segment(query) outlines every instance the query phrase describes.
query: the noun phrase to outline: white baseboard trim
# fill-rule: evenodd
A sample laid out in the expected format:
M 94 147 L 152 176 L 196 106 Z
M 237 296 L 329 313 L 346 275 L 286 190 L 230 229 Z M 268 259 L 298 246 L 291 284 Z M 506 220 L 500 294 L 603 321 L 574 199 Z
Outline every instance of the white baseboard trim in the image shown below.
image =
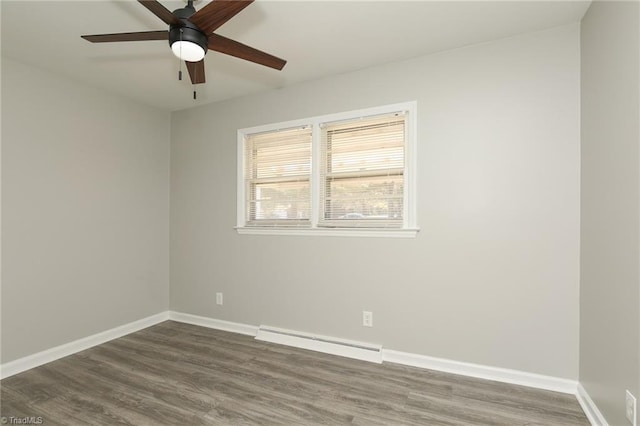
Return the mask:
M 260 340 L 342 356 L 373 362 L 388 362 L 491 380 L 541 389 L 576 395 L 578 381 L 514 370 L 468 363 L 385 349 L 378 345 L 353 341 L 331 337 L 314 335 L 307 333 L 264 326 L 259 327 L 170 311 L 170 320 L 253 336 Z M 338 342 L 375 349 L 372 351 L 352 351 L 344 348 L 340 348 L 329 342 Z M 285 333 L 271 333 L 266 330 L 277 330 Z M 379 355 L 374 354 L 379 347 Z
M 381 364 L 382 362 L 382 347 L 379 345 L 313 334 L 261 325 L 255 338 L 258 340 L 290 346 L 324 353 Z
M 255 337 L 258 331 L 258 327 L 244 324 L 220 320 L 206 317 L 183 313 L 173 311 L 169 311 L 169 319 L 175 321 L 215 329 L 247 335 Z
M 494 367 L 439 358 L 391 350 L 383 349 L 382 353 L 384 362 L 389 362 L 450 373 L 530 387 L 575 395 L 577 390 L 577 381 L 515 370 Z
M 114 328 L 83 338 L 49 349 L 9 362 L 0 365 L 0 378 L 6 378 L 22 372 L 56 360 L 78 352 L 154 325 L 169 319 L 169 313 L 166 311 L 161 313 L 154 315 Z
M 578 383 L 576 396 L 579 403 L 586 415 L 592 426 L 608 426 L 608 423 L 596 405 L 582 385 L 581 383 Z
M 468 363 L 385 349 L 378 345 L 325 336 L 321 336 L 292 330 L 288 330 L 267 326 L 258 327 L 244 324 L 225 321 L 171 311 L 170 320 L 253 336 L 260 340 L 280 344 L 373 362 L 388 362 L 491 380 L 569 394 L 577 395 L 578 381 L 520 371 Z M 366 348 L 360 351 L 357 347 Z

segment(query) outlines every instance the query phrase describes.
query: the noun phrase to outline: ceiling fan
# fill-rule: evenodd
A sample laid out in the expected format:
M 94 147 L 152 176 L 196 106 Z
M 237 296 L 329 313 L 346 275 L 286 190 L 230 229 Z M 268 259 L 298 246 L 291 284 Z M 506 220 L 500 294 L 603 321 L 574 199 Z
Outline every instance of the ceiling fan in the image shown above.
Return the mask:
M 253 2 L 255 0 L 213 0 L 197 12 L 193 5 L 193 0 L 185 0 L 187 5 L 183 8 L 171 12 L 156 0 L 137 0 L 141 4 L 167 24 L 169 25 L 169 30 L 92 35 L 83 35 L 82 38 L 93 43 L 133 41 L 162 40 L 168 40 L 174 54 L 180 59 L 185 61 L 192 84 L 198 84 L 205 83 L 204 57 L 208 50 L 212 50 L 279 70 L 284 67 L 286 61 L 213 32 Z

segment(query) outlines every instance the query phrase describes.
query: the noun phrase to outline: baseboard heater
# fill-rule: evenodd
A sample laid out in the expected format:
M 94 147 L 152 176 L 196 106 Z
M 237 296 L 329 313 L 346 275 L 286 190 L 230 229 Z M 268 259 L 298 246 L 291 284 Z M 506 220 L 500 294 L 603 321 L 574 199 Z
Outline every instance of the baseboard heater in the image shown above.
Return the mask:
M 261 325 L 259 328 L 255 339 L 272 343 L 281 344 L 303 349 L 306 349 L 361 360 L 382 364 L 382 346 L 378 345 L 311 334 L 307 333 Z

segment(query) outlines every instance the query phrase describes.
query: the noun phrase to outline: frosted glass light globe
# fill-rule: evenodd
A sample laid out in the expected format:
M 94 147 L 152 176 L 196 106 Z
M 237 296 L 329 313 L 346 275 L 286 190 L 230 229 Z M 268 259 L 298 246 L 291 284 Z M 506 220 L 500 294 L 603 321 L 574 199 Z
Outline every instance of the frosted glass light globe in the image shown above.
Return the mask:
M 175 41 L 171 46 L 172 51 L 176 57 L 177 57 L 188 62 L 197 62 L 201 61 L 205 57 L 205 53 L 204 49 L 197 44 L 189 41 Z

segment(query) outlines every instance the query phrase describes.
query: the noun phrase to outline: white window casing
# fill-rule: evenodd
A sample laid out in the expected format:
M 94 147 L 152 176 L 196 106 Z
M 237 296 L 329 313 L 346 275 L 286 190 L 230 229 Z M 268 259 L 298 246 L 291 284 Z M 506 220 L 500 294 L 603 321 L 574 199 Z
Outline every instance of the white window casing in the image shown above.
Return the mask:
M 402 103 L 238 130 L 238 187 L 237 230 L 240 234 L 285 235 L 317 235 L 383 237 L 415 237 L 418 231 L 416 220 L 416 102 Z

